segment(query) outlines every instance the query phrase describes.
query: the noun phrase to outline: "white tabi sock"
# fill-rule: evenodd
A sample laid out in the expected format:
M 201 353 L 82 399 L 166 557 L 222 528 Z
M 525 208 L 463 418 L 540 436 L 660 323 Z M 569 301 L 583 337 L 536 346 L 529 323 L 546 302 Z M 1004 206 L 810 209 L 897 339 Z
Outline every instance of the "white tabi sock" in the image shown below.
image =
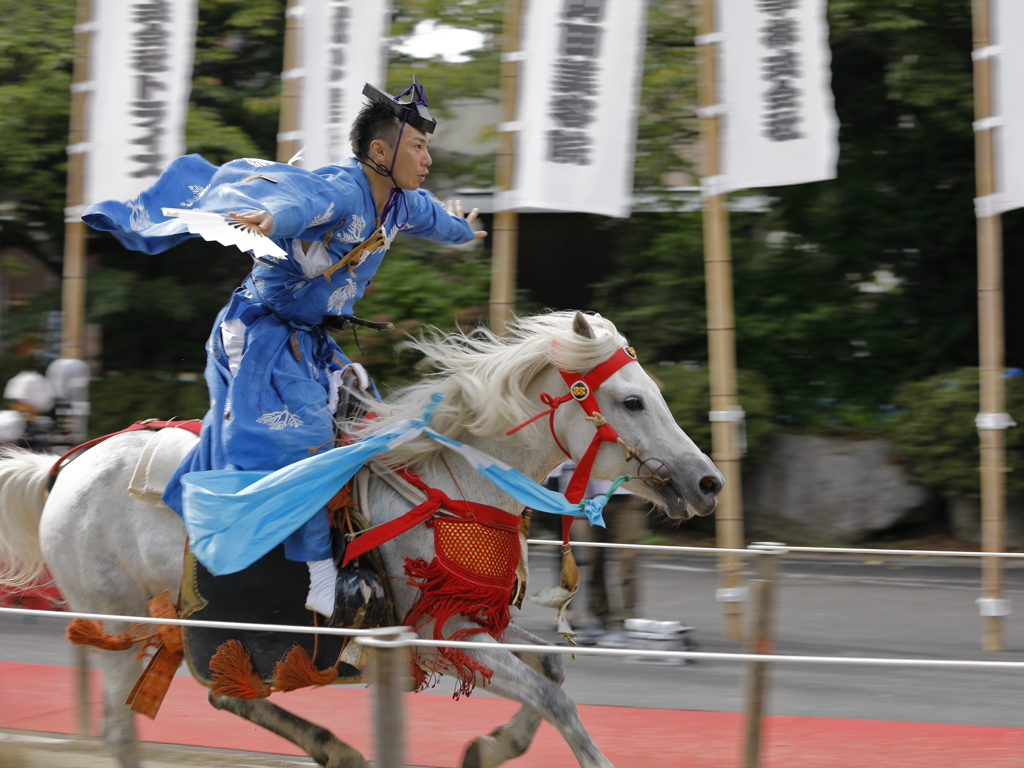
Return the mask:
M 335 595 L 338 570 L 333 558 L 316 561 L 306 561 L 310 572 L 310 587 L 305 607 L 329 618 L 333 615 L 335 608 Z

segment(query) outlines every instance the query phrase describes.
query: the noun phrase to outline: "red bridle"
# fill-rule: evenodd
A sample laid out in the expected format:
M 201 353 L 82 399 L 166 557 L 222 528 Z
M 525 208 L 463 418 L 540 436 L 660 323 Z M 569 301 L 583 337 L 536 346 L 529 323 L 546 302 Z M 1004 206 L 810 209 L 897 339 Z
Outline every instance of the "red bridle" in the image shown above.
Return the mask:
M 560 397 L 556 398 L 545 392 L 540 393 L 539 400 L 550 408 L 505 433 L 510 435 L 545 415 L 549 415 L 549 428 L 558 447 L 569 459 L 573 458 L 559 440 L 554 428 L 555 413 L 560 405 L 571 400 L 576 400 L 587 414 L 585 418 L 594 422 L 597 431 L 586 451 L 578 463 L 564 494 L 569 502 L 576 503 L 583 499 L 597 453 L 603 442 L 620 443 L 619 435 L 603 416 L 596 398 L 596 391 L 605 381 L 625 365 L 638 360 L 633 347 L 624 347 L 617 350 L 606 360 L 585 374 L 559 369 L 559 373 L 565 381 L 569 391 Z M 563 540 L 568 543 L 568 530 L 572 522 L 572 517 L 564 517 L 563 522 Z M 628 456 L 632 449 L 627 449 Z
M 568 484 L 565 495 L 570 502 L 576 503 L 583 499 L 597 453 L 603 442 L 619 443 L 619 435 L 603 416 L 596 398 L 596 391 L 607 379 L 628 363 L 638 361 L 633 347 L 626 347 L 616 351 L 612 356 L 585 375 L 561 370 L 559 372 L 569 388 L 568 397 L 577 401 L 587 415 L 587 419 L 594 422 L 596 429 L 596 434 L 579 462 Z M 551 415 L 551 429 L 554 436 L 553 422 L 555 405 Z M 559 444 L 566 456 L 571 458 L 566 450 Z

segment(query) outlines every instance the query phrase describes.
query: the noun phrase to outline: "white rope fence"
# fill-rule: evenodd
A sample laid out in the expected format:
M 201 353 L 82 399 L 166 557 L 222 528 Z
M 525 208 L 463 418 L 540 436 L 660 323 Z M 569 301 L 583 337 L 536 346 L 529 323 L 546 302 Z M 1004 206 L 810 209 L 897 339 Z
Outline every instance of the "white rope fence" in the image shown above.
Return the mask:
M 468 641 L 446 641 L 420 638 L 406 626 L 358 630 L 352 629 L 178 619 L 11 608 L 0 608 L 0 614 L 56 618 L 66 621 L 77 618 L 115 622 L 254 631 L 350 636 L 363 645 L 374 648 L 375 719 L 379 768 L 400 768 L 404 764 L 401 740 L 390 735 L 402 732 L 404 721 L 401 692 L 409 689 L 403 679 L 407 676 L 408 650 L 413 647 L 500 650 L 523 653 L 560 654 L 657 660 L 700 660 L 749 663 L 745 768 L 755 768 L 759 763 L 760 725 L 766 686 L 765 674 L 768 663 L 931 668 L 935 669 L 1004 670 L 1024 672 L 1024 662 L 939 659 L 813 656 L 764 653 L 726 653 L 503 643 Z M 892 555 L 1024 559 L 1024 553 L 1007 553 L 804 547 L 793 547 L 771 542 L 754 543 L 747 549 L 728 549 L 658 545 L 636 545 L 573 541 L 571 546 L 716 556 L 727 553 L 757 556 L 757 573 L 753 579 L 754 599 L 750 648 L 770 649 L 775 575 L 779 556 L 790 553 L 818 553 L 832 555 Z M 561 546 L 561 541 L 530 539 L 529 544 Z M 80 706 L 86 700 L 80 691 Z
M 641 545 L 579 541 L 572 540 L 569 545 L 574 547 L 634 549 L 639 551 L 689 553 L 700 554 L 714 556 L 725 553 L 741 554 L 750 555 L 752 550 L 748 549 L 738 549 L 660 545 Z M 543 539 L 528 539 L 527 544 L 536 545 L 563 546 L 561 540 Z
M 779 550 L 785 553 L 816 553 L 836 555 L 902 555 L 977 558 L 985 558 L 1024 559 L 1024 553 L 948 551 L 940 550 L 909 550 L 790 546 L 785 544 L 768 542 L 753 544 L 747 549 L 730 549 L 726 548 L 660 545 L 641 545 L 578 541 L 569 541 L 572 547 L 635 549 L 639 551 L 687 553 L 714 556 L 724 553 L 744 554 L 748 555 L 766 548 Z M 561 546 L 562 541 L 547 539 L 529 539 L 528 544 L 537 545 Z
M 465 641 L 450 641 L 419 638 L 407 626 L 387 627 L 363 630 L 337 628 L 209 621 L 55 611 L 41 611 L 34 609 L 0 608 L 0 614 L 53 618 L 65 620 L 83 619 L 145 624 L 186 626 L 253 631 L 275 631 L 302 634 L 317 634 L 355 637 L 360 644 L 378 648 L 428 647 L 448 647 L 464 649 L 499 650 L 576 655 L 662 659 L 684 659 L 747 662 L 751 661 L 808 664 L 903 666 L 936 668 L 991 669 L 998 668 L 1024 670 L 1024 662 L 856 657 L 801 656 L 799 655 L 640 650 L 583 646 L 542 645 Z

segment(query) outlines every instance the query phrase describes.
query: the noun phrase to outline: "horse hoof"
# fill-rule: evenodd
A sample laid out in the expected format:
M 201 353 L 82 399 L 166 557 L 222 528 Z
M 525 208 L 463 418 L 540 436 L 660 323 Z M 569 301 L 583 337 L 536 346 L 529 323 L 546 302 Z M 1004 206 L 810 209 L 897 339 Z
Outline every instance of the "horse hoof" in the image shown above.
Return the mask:
M 493 768 L 503 762 L 498 755 L 499 749 L 494 740 L 485 735 L 481 735 L 469 744 L 463 757 L 462 768 Z

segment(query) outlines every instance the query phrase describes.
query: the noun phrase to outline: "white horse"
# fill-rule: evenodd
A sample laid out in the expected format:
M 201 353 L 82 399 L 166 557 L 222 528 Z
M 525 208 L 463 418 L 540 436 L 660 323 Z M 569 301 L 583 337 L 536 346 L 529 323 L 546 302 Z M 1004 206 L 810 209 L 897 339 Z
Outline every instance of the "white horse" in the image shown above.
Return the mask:
M 126 490 L 139 455 L 154 433 L 136 432 L 114 437 L 88 450 L 64 468 L 48 494 L 46 474 L 57 458 L 9 448 L 0 464 L 0 563 L 7 563 L 0 583 L 27 583 L 48 567 L 73 611 L 120 615 L 147 615 L 147 600 L 167 589 L 174 599 L 181 581 L 186 532 L 181 519 L 167 506 L 136 501 Z M 474 446 L 539 481 L 563 458 L 545 417 L 509 437 L 505 433 L 543 410 L 540 393 L 563 394 L 567 388 L 558 370 L 588 372 L 627 344 L 610 321 L 594 315 L 552 313 L 517 320 L 509 337 L 499 338 L 482 329 L 470 334 L 435 335 L 411 343 L 438 372 L 390 397 L 379 427 L 407 417 L 419 417 L 434 393 L 445 395 L 430 424 L 437 431 Z M 619 368 L 596 392 L 603 416 L 638 456 L 660 459 L 667 482 L 656 489 L 635 478 L 624 486 L 678 520 L 712 513 L 723 482 L 719 471 L 676 424 L 654 381 L 636 363 Z M 559 687 L 564 677 L 560 655 L 511 652 L 485 633 L 472 636 L 493 642 L 494 648 L 469 654 L 494 672 L 488 689 L 523 704 L 512 721 L 469 743 L 463 766 L 495 766 L 526 751 L 543 717 L 560 731 L 583 768 L 611 767 L 585 730 L 573 703 Z M 388 457 L 418 471 L 429 486 L 448 494 L 518 514 L 522 507 L 478 474 L 460 457 L 427 438 L 417 438 Z M 212 706 L 235 713 L 296 743 L 318 763 L 333 768 L 369 766 L 362 754 L 322 728 L 295 717 L 266 700 L 210 696 Z M 139 766 L 133 713 L 123 704 L 142 670 L 133 650 L 104 653 L 101 657 L 105 692 L 104 736 L 124 768 Z M 552 432 L 576 461 L 594 438 L 595 427 L 571 400 L 555 412 Z M 402 574 L 406 557 L 433 559 L 433 536 L 422 524 L 380 547 L 387 573 Z M 394 518 L 412 506 L 388 486 L 373 477 L 369 491 L 371 524 Z M 636 459 L 613 443 L 601 444 L 592 476 L 609 479 L 637 471 Z M 398 616 L 405 616 L 419 593 L 401 578 L 392 580 Z M 511 623 L 504 638 L 511 643 L 545 643 Z M 446 623 L 444 635 L 473 624 L 460 615 Z M 108 622 L 105 630 L 113 635 L 129 628 Z

